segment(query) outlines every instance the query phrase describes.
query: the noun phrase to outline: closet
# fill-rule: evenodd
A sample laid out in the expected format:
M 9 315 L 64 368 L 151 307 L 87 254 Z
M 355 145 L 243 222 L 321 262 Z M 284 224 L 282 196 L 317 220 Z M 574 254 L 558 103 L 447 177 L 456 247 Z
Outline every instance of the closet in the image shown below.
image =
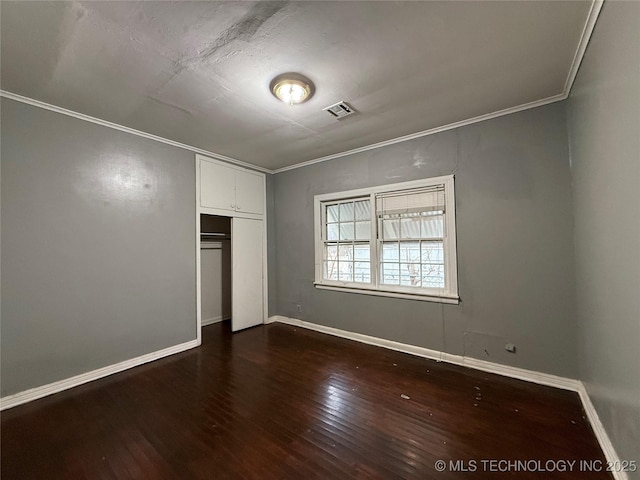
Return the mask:
M 200 241 L 201 297 L 201 325 L 204 326 L 222 321 L 231 319 L 231 217 L 226 217 L 201 214 L 200 219 L 201 230 Z
M 197 233 L 198 254 L 197 269 L 197 308 L 199 326 L 231 318 L 231 329 L 236 331 L 263 323 L 266 319 L 266 269 L 265 180 L 264 174 L 202 156 L 196 155 Z

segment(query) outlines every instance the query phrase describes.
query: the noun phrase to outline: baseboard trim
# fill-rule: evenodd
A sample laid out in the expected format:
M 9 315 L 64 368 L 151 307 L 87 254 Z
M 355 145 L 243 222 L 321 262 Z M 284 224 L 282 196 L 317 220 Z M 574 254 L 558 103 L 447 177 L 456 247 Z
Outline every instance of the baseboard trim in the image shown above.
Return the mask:
M 585 411 L 607 461 L 614 466 L 621 464 L 620 459 L 604 427 L 590 398 L 587 390 L 583 382 L 580 382 L 578 393 Z M 628 480 L 628 476 L 626 472 L 616 471 L 611 471 L 615 480 Z
M 504 365 L 464 356 L 447 353 L 427 348 L 402 343 L 316 324 L 293 318 L 281 316 L 273 316 L 268 323 L 277 322 L 284 323 L 333 335 L 418 356 L 496 374 L 557 388 L 578 392 L 580 383 L 578 380 L 510 366 Z
M 308 322 L 298 319 L 277 315 L 267 318 L 266 324 L 278 322 L 364 343 L 427 358 L 543 385 L 577 392 L 590 423 L 607 461 L 615 464 L 620 460 L 601 421 L 584 385 L 581 381 L 520 368 L 498 364 L 468 357 L 460 356 L 422 347 L 415 346 Z M 0 398 L 0 411 L 4 410 L 90 382 L 168 356 L 199 346 L 198 339 L 184 343 L 69 378 Z M 612 472 L 615 480 L 629 480 L 626 472 Z
M 212 317 L 208 319 L 205 319 L 201 321 L 201 326 L 205 326 L 217 323 L 231 319 L 231 315 L 226 315 L 224 316 L 220 316 Z
M 185 351 L 200 345 L 200 342 L 196 339 L 131 359 L 104 367 L 69 378 L 0 398 L 0 411 L 7 409 L 54 394 L 129 369 L 171 355 Z
M 495 363 L 473 358 L 456 355 L 422 347 L 402 343 L 312 323 L 298 319 L 279 315 L 270 316 L 266 323 L 278 322 L 364 343 L 418 356 L 500 375 L 538 384 L 577 392 L 592 428 L 607 461 L 615 464 L 620 460 L 601 421 L 584 385 L 580 380 L 557 376 L 540 372 Z M 615 480 L 629 480 L 626 472 L 612 472 Z

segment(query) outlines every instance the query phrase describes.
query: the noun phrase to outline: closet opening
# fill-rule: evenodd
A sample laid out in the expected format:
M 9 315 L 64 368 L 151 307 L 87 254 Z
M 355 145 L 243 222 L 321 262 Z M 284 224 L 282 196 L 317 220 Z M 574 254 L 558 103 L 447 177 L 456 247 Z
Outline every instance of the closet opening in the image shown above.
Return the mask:
M 231 218 L 223 216 L 200 214 L 200 250 L 201 290 L 200 300 L 201 304 L 201 327 L 224 321 L 224 328 L 230 330 L 230 323 L 232 311 L 231 272 Z

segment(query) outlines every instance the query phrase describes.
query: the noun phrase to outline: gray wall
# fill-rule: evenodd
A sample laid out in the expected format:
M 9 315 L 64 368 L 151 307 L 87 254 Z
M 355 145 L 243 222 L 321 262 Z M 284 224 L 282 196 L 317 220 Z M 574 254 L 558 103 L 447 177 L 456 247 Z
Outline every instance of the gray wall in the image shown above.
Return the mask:
M 1 105 L 1 194 L 2 246 L 1 396 L 9 395 L 194 339 L 196 335 L 195 304 L 195 176 L 193 153 L 2 98 Z
M 274 192 L 274 176 L 267 174 L 266 177 L 266 219 L 267 233 L 267 265 L 268 305 L 268 316 L 275 316 L 276 296 L 276 269 L 275 267 L 277 262 L 275 244 L 275 215 Z
M 575 303 L 569 158 L 564 104 L 557 103 L 454 130 L 280 173 L 274 176 L 274 211 L 270 241 L 275 250 L 271 256 L 270 268 L 276 275 L 276 304 L 270 310 L 274 313 L 346 330 L 443 351 L 570 377 L 577 377 Z M 455 173 L 460 306 L 319 290 L 314 288 L 313 195 L 318 194 Z M 517 344 L 517 352 L 512 354 L 503 350 L 506 341 Z M 303 312 L 295 310 L 299 303 Z
M 608 2 L 604 4 L 568 103 L 574 206 L 580 376 L 620 458 L 640 461 L 640 362 L 637 357 L 640 344 L 640 34 L 640 2 Z M 640 479 L 640 471 L 631 476 Z

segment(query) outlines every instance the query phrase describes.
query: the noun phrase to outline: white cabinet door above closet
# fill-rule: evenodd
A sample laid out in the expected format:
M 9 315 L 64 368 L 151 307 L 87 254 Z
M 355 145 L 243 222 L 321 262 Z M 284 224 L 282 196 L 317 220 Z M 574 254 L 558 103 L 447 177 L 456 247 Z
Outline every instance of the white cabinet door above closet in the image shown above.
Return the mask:
M 236 207 L 237 211 L 258 214 L 262 214 L 264 207 L 264 175 L 251 172 L 246 172 L 236 171 L 236 180 L 235 184 L 236 190 Z
M 200 165 L 201 197 L 201 206 L 234 211 L 235 209 L 235 170 L 216 163 L 201 160 Z
M 202 207 L 233 212 L 247 213 L 255 215 L 263 215 L 264 211 L 265 179 L 263 174 L 251 171 L 238 167 L 226 165 L 218 162 L 205 160 L 200 158 L 200 203 Z

